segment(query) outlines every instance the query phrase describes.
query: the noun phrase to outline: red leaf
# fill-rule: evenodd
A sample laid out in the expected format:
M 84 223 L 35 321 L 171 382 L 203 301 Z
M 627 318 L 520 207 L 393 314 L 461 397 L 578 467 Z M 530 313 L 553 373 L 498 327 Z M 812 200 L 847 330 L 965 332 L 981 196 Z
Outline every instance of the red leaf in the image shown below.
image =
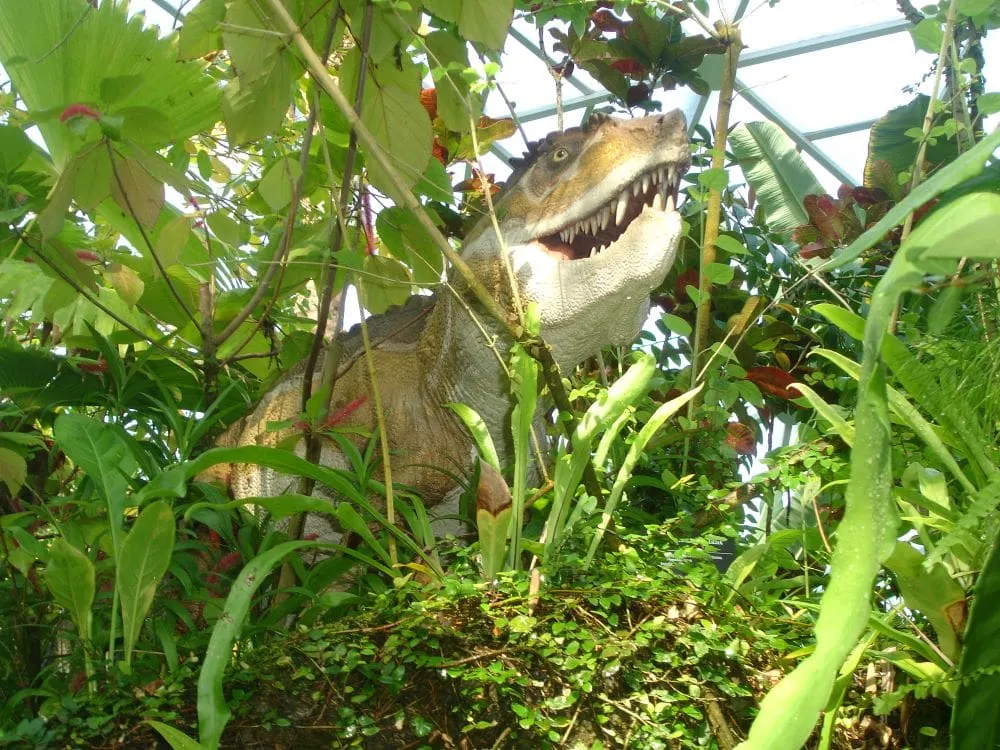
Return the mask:
M 419 97 L 421 104 L 427 112 L 431 119 L 434 120 L 437 116 L 437 102 L 436 89 L 432 88 L 421 89 Z
M 60 115 L 60 122 L 64 123 L 71 118 L 79 116 L 88 117 L 95 120 L 99 120 L 101 116 L 99 111 L 85 104 L 77 103 L 66 107 Z
M 337 409 L 328 416 L 324 423 L 323 427 L 332 427 L 341 423 L 349 416 L 360 407 L 368 401 L 368 395 L 361 395 Z
M 744 455 L 753 455 L 756 450 L 756 446 L 757 442 L 755 432 L 749 427 L 739 422 L 731 422 L 726 425 L 726 436 L 723 442 L 739 454 Z
M 746 379 L 754 383 L 764 392 L 789 401 L 799 398 L 801 394 L 788 388 L 788 386 L 796 381 L 792 375 L 785 371 L 773 366 L 761 366 L 747 369 Z
M 638 60 L 631 58 L 622 58 L 614 61 L 610 63 L 610 67 L 627 76 L 639 77 L 645 74 L 646 71 L 644 67 Z

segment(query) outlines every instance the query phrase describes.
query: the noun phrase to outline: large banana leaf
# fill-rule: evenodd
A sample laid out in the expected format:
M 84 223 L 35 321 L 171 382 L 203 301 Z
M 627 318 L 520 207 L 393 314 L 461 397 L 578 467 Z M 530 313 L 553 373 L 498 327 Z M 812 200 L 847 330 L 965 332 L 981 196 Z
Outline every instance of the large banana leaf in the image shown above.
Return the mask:
M 202 62 L 177 62 L 176 36 L 160 40 L 155 29 L 144 29 L 141 16 L 127 19 L 125 3 L 102 2 L 99 8 L 92 8 L 85 0 L 46 0 L 42 2 L 0 2 L 0 62 L 30 110 L 38 116 L 38 124 L 55 164 L 61 169 L 70 154 L 72 133 L 57 117 L 68 104 L 86 103 L 103 114 L 116 113 L 143 130 L 144 144 L 156 148 L 210 128 L 220 115 L 218 86 L 205 74 Z
M 739 124 L 729 136 L 730 146 L 750 186 L 754 189 L 765 212 L 769 228 L 774 231 L 788 233 L 809 221 L 803 202 L 805 196 L 825 193 L 815 176 L 798 153 L 794 143 L 781 129 L 771 123 L 758 121 Z

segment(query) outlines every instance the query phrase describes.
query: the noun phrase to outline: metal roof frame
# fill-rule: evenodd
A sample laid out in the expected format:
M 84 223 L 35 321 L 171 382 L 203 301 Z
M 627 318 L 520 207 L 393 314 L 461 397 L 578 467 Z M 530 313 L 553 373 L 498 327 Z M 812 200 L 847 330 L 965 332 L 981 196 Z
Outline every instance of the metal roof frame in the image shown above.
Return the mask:
M 802 131 L 737 76 L 736 83 L 736 95 L 741 97 L 764 117 L 782 128 L 802 152 L 809 154 L 817 163 L 837 179 L 847 184 L 857 184 L 859 180 L 817 145 L 816 141 L 869 129 L 876 120 L 864 120 L 807 132 Z M 796 42 L 748 52 L 739 57 L 738 70 L 753 66 L 787 59 L 800 55 L 840 47 L 905 31 L 912 27 L 904 18 L 873 24 L 809 38 Z M 581 93 L 562 102 L 561 108 L 563 112 L 592 108 L 611 99 L 611 94 L 605 90 L 595 91 L 571 78 L 566 80 Z M 558 107 L 553 104 L 514 113 L 515 119 L 522 123 L 555 116 Z M 512 27 L 511 35 L 521 46 L 540 59 L 545 60 L 545 54 L 534 41 Z M 691 129 L 703 120 L 709 96 L 699 96 L 689 119 Z M 493 153 L 507 162 L 511 155 L 502 147 L 494 144 Z M 734 15 L 734 21 L 739 21 L 746 9 L 749 0 L 741 1 Z

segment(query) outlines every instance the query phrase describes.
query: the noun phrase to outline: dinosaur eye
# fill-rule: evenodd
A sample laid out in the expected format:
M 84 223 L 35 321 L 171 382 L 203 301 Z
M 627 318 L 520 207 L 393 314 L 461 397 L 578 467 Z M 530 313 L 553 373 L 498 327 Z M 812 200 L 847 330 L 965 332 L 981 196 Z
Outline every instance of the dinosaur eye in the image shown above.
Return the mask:
M 558 148 L 553 151 L 552 158 L 553 162 L 561 162 L 569 157 L 570 153 L 566 148 Z

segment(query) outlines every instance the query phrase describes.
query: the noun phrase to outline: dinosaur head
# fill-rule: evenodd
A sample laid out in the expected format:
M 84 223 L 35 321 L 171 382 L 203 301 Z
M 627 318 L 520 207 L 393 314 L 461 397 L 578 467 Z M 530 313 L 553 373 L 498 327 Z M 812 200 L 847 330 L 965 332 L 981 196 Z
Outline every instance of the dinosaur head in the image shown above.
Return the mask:
M 671 267 L 682 231 L 676 204 L 679 181 L 691 162 L 684 116 L 676 112 L 624 121 L 596 113 L 581 127 L 552 134 L 530 148 L 524 160 L 520 160 L 497 206 L 500 230 L 524 300 L 539 303 L 543 335 L 562 366 L 572 366 L 605 346 L 633 341 L 648 311 L 648 293 L 659 285 Z M 476 228 L 466 244 L 465 255 L 471 264 L 498 258 L 499 245 L 492 227 L 486 223 Z

